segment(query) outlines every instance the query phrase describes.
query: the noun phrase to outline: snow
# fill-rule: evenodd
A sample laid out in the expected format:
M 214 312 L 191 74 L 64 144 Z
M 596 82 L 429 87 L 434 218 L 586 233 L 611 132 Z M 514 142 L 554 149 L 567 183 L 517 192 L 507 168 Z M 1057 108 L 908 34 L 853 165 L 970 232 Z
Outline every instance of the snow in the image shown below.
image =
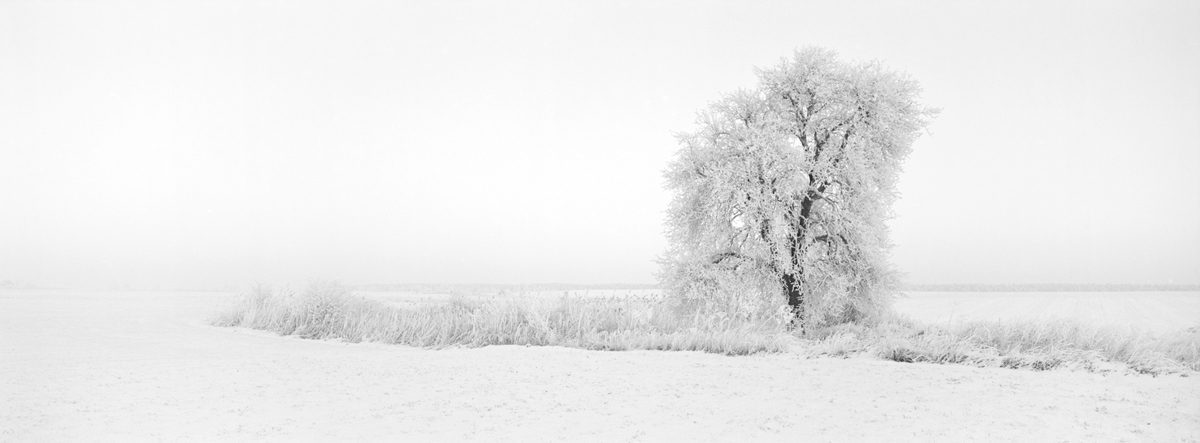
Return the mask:
M 804 359 L 794 355 L 731 357 L 685 352 L 596 352 L 562 348 L 497 347 L 433 351 L 396 346 L 300 340 L 250 330 L 207 326 L 207 320 L 230 296 L 213 293 L 0 291 L 0 441 L 187 441 L 469 440 L 482 441 L 742 440 L 1013 441 L 1200 440 L 1200 377 L 1103 375 L 1063 371 L 1043 372 L 897 363 L 863 359 Z
M 1012 321 L 1033 320 L 1051 321 L 1061 319 L 1077 320 L 1088 324 L 1113 326 L 1157 333 L 1168 333 L 1191 327 L 1200 327 L 1200 292 L 1134 292 L 911 292 L 895 301 L 895 310 L 916 320 L 945 325 L 966 321 L 982 321 L 1001 320 Z
M 663 291 L 656 289 L 570 289 L 566 290 L 491 290 L 460 293 L 456 294 L 408 291 L 355 291 L 355 294 L 381 301 L 400 307 L 408 307 L 435 302 L 446 302 L 454 300 L 475 301 L 486 301 L 517 298 L 528 300 L 553 301 L 563 297 L 582 298 L 659 298 L 663 296 Z

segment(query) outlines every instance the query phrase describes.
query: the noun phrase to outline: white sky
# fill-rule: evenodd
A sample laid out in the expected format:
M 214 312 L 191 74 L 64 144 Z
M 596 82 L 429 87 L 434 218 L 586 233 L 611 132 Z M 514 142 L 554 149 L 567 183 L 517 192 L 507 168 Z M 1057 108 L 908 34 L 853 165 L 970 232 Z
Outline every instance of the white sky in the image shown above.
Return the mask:
M 922 81 L 927 103 L 944 109 L 907 163 L 893 227 L 894 259 L 912 282 L 1053 282 L 1198 283 L 1200 273 L 1200 2 L 828 2 L 442 2 L 82 2 L 17 0 L 0 3 L 0 278 L 52 285 L 215 286 L 250 282 L 334 278 L 352 282 L 652 282 L 664 247 L 662 170 L 677 148 L 672 133 L 691 129 L 696 112 L 723 93 L 755 85 L 753 67 L 769 65 L 806 44 L 833 48 L 850 60 L 877 59 Z

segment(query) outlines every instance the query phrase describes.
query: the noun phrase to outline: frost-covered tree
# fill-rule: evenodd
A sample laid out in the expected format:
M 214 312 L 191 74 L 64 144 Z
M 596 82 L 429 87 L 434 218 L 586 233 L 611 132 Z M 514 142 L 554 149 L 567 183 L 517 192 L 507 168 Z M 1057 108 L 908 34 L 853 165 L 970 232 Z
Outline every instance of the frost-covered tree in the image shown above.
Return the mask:
M 679 135 L 681 148 L 665 175 L 675 196 L 668 214 L 670 248 L 666 258 L 665 283 L 676 296 L 721 303 L 725 309 L 745 313 L 745 309 L 782 311 L 816 323 L 854 319 L 876 312 L 889 301 L 892 274 L 886 255 L 889 245 L 885 223 L 896 194 L 894 189 L 902 162 L 934 112 L 919 103 L 919 85 L 907 76 L 884 69 L 879 63 L 850 64 L 839 60 L 833 51 L 806 48 L 773 68 L 759 70 L 760 86 L 728 95 L 700 114 L 696 131 Z

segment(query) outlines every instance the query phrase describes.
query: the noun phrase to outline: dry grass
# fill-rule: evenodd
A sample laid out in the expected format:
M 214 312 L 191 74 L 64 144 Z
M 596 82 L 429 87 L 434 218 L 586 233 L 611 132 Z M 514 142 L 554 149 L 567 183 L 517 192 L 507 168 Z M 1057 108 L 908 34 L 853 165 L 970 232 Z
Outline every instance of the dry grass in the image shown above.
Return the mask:
M 1047 322 L 971 322 L 947 328 L 921 324 L 902 318 L 893 317 L 868 326 L 857 324 L 844 324 L 816 331 L 807 337 L 805 349 L 810 355 L 845 356 L 865 354 L 900 362 L 921 362 L 1040 370 L 1067 368 L 1098 372 L 1120 370 L 1156 375 L 1200 371 L 1200 332 L 1195 328 L 1169 335 L 1156 335 L 1119 327 L 1099 327 L 1071 321 Z
M 434 348 L 506 345 L 561 346 L 595 350 L 689 350 L 731 355 L 795 351 L 811 356 L 867 356 L 902 362 L 920 362 L 1040 370 L 1063 368 L 1100 372 L 1122 370 L 1155 375 L 1200 371 L 1200 331 L 1195 328 L 1164 336 L 1117 328 L 1092 326 L 1075 322 L 973 322 L 950 327 L 932 326 L 893 316 L 870 323 L 848 323 L 811 330 L 801 337 L 787 333 L 783 319 L 733 317 L 716 310 L 683 306 L 659 298 L 636 297 L 540 299 L 513 297 L 468 302 L 463 299 L 404 308 L 357 296 L 342 286 L 326 283 L 313 285 L 298 293 L 257 288 L 213 321 L 217 325 L 246 327 L 307 338 L 376 342 Z
M 341 285 L 324 283 L 313 285 L 301 293 L 256 288 L 238 304 L 214 319 L 215 325 L 248 327 L 307 338 L 389 343 L 431 348 L 507 345 L 562 346 L 600 350 L 690 350 L 732 355 L 785 351 L 796 341 L 785 332 L 782 324 L 769 325 L 762 322 L 737 321 L 696 311 L 687 314 L 666 301 L 644 298 L 585 299 L 565 297 L 557 300 L 497 299 L 480 302 L 456 301 L 407 309 L 356 296 Z

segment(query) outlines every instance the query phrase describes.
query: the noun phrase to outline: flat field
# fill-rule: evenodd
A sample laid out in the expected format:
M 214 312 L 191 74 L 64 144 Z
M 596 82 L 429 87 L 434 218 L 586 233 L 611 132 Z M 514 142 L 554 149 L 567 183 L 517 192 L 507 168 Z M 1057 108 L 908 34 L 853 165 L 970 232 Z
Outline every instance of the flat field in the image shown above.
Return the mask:
M 1012 321 L 1035 320 L 1077 320 L 1088 324 L 1113 326 L 1155 333 L 1164 333 L 1192 327 L 1200 327 L 1200 292 L 1182 292 L 911 292 L 895 301 L 895 308 L 897 312 L 919 321 L 948 325 L 966 321 L 980 321 L 1003 320 Z
M 220 293 L 24 291 L 0 290 L 0 441 L 330 441 L 379 440 L 728 441 L 1200 441 L 1200 377 L 1115 375 L 900 363 L 866 359 L 809 359 L 789 354 L 730 357 L 690 352 L 604 352 L 557 348 L 501 346 L 478 349 L 423 350 L 399 346 L 303 340 L 243 329 L 210 327 L 207 320 L 232 298 Z M 899 302 L 899 311 L 921 320 L 1016 318 L 1049 314 L 1158 330 L 1194 326 L 1200 293 L 1037 294 L 970 294 L 920 293 Z M 371 294 L 403 302 L 404 295 Z

